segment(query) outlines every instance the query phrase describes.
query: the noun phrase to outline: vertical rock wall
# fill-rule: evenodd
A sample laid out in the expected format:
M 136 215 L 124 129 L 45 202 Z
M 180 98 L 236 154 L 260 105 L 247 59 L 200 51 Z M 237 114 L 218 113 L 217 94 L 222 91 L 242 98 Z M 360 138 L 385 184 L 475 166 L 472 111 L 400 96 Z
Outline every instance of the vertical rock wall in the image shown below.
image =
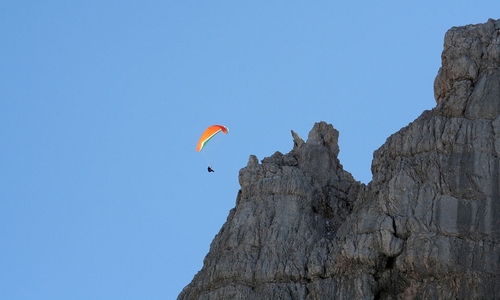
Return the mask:
M 446 34 L 441 66 L 435 81 L 436 108 L 425 112 L 416 120 L 387 139 L 386 143 L 374 153 L 372 167 L 373 179 L 367 187 L 356 181 L 342 167 L 338 159 L 338 133 L 332 126 L 322 122 L 315 124 L 306 142 L 293 132 L 294 148 L 288 155 L 277 152 L 260 163 L 255 156 L 250 156 L 247 166 L 240 171 L 239 178 L 241 189 L 226 222 L 212 243 L 202 269 L 181 293 L 177 299 L 500 299 L 500 119 L 500 21 L 490 20 L 484 24 L 452 28 Z

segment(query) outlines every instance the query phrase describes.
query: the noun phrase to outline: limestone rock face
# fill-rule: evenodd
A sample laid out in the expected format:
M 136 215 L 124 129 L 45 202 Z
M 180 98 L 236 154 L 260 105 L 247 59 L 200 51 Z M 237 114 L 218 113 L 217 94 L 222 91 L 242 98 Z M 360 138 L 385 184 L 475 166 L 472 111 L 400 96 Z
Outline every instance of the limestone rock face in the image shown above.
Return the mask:
M 446 34 L 442 65 L 435 81 L 436 108 L 425 112 L 413 122 L 390 137 L 382 147 L 375 151 L 372 166 L 373 179 L 367 186 L 358 182 L 343 168 L 338 159 L 338 131 L 325 122 L 316 123 L 305 141 L 292 130 L 293 148 L 288 154 L 276 153 L 260 162 L 255 156 L 250 156 L 247 166 L 240 171 L 239 180 L 241 186 L 234 209 L 230 211 L 227 221 L 214 239 L 202 269 L 181 293 L 179 299 L 500 299 L 500 21 L 490 20 L 484 24 L 452 28 Z
M 198 273 L 192 283 L 180 294 L 179 299 L 306 299 L 309 293 L 308 288 L 312 278 L 320 278 L 325 272 L 322 259 L 327 257 L 327 240 L 332 240 L 338 228 L 352 211 L 352 205 L 362 185 L 354 180 L 350 174 L 343 170 L 337 157 L 339 150 L 337 143 L 339 133 L 330 125 L 322 122 L 315 124 L 306 143 L 293 131 L 294 149 L 286 155 L 277 152 L 270 157 L 263 159 L 261 165 L 255 156 L 250 156 L 247 166 L 240 171 L 239 178 L 241 189 L 238 194 L 236 206 L 230 213 L 227 221 L 212 243 L 209 253 L 205 259 L 203 270 Z
M 442 66 L 439 70 L 434 85 L 434 91 L 436 102 L 442 105 L 443 112 L 450 116 L 463 116 L 469 118 L 486 118 L 490 119 L 500 114 L 500 76 L 498 69 L 500 62 L 500 38 L 499 34 L 500 20 L 495 21 L 490 19 L 487 23 L 453 28 L 445 34 L 444 49 L 442 55 Z

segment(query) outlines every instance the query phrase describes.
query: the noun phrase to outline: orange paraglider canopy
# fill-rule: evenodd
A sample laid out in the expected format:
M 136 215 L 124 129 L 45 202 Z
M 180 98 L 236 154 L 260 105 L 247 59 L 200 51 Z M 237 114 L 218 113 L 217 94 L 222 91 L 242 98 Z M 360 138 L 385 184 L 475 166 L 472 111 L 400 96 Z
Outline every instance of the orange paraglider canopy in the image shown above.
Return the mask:
M 207 128 L 202 134 L 197 144 L 196 151 L 200 152 L 209 140 L 213 137 L 220 132 L 223 132 L 225 135 L 228 131 L 228 127 L 221 125 L 212 125 Z

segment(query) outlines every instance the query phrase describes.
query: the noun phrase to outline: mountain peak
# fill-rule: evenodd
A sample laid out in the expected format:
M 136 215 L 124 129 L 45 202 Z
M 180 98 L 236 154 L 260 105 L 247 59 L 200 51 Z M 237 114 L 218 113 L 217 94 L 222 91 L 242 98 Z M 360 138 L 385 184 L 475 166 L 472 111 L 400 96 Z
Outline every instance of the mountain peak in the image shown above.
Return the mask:
M 319 122 L 314 125 L 305 141 L 292 130 L 293 148 L 287 155 L 277 152 L 259 162 L 256 156 L 250 155 L 247 166 L 239 171 L 240 187 L 235 207 L 230 212 L 227 220 L 213 241 L 202 268 L 177 299 L 461 299 L 500 299 L 500 229 L 500 129 L 500 21 L 490 20 L 486 23 L 452 28 L 446 33 L 442 64 L 435 81 L 436 109 L 426 111 L 412 123 L 389 137 L 384 145 L 375 151 L 372 166 L 373 180 L 367 185 L 358 182 L 342 166 L 338 158 L 338 131 L 330 124 Z

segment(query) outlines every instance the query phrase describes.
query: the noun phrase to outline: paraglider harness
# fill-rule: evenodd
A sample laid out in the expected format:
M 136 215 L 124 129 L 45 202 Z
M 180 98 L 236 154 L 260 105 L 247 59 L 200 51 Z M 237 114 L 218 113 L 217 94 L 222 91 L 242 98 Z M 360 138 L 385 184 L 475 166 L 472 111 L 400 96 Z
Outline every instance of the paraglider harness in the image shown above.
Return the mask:
M 209 171 L 207 172 L 214 172 L 214 170 L 210 167 L 212 166 L 208 166 L 207 170 Z

